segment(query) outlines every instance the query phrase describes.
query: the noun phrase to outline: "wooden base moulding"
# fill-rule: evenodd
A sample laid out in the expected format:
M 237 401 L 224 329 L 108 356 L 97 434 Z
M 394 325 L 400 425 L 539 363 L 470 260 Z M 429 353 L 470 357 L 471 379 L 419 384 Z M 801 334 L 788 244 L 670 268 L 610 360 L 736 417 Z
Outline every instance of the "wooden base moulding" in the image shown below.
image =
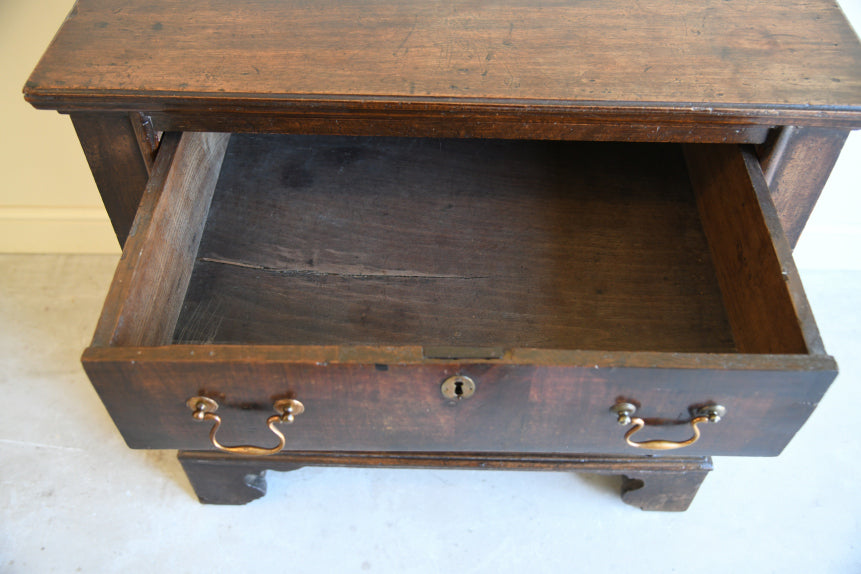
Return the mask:
M 310 451 L 284 452 L 274 456 L 236 456 L 213 452 L 180 451 L 178 457 L 200 501 L 207 504 L 242 505 L 266 495 L 266 470 L 285 472 L 308 466 L 442 469 L 565 471 L 604 475 L 619 475 L 623 477 L 621 496 L 625 503 L 645 510 L 666 511 L 683 511 L 688 508 L 706 476 L 713 469 L 711 457 L 638 457 L 560 454 L 355 452 L 332 452 Z

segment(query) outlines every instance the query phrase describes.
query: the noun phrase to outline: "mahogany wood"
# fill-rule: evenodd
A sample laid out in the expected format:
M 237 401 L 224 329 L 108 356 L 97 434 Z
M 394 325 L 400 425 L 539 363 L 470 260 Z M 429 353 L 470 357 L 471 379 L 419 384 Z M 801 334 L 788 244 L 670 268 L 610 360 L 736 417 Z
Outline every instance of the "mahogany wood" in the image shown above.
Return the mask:
M 784 231 L 791 246 L 795 246 L 814 206 L 835 164 L 848 134 L 848 130 L 788 126 L 777 131 L 775 137 L 759 150 L 762 168 Z
M 306 466 L 323 466 L 452 469 L 569 471 L 603 475 L 623 475 L 622 498 L 626 503 L 644 510 L 683 511 L 688 508 L 700 485 L 712 468 L 712 460 L 707 457 L 612 457 L 608 456 L 476 453 L 395 453 L 361 452 L 290 452 L 271 457 L 237 457 L 217 453 L 181 451 L 178 457 L 200 501 L 205 503 L 234 505 L 245 504 L 266 494 L 265 470 L 281 472 L 291 471 Z
M 137 135 L 128 114 L 124 113 L 73 113 L 71 119 L 120 244 L 124 245 L 149 176 L 147 164 L 142 155 Z

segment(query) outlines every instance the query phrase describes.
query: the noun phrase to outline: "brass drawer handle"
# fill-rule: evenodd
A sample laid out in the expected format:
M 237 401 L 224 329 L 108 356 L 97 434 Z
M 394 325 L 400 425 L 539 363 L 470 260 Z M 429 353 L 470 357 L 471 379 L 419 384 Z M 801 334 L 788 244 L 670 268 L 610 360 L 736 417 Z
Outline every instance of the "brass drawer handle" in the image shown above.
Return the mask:
M 699 424 L 710 422 L 717 423 L 725 415 L 726 409 L 720 405 L 709 405 L 696 410 L 696 416 L 689 421 L 693 432 L 693 437 L 683 441 L 653 440 L 638 442 L 633 441 L 631 437 L 645 427 L 645 421 L 640 418 L 631 418 L 636 411 L 637 407 L 630 403 L 619 403 L 610 409 L 617 417 L 617 422 L 621 425 L 635 425 L 628 430 L 624 436 L 626 443 L 632 447 L 653 450 L 670 450 L 680 448 L 694 444 L 700 437 Z
M 272 455 L 278 453 L 285 445 L 286 441 L 285 437 L 275 426 L 278 422 L 292 423 L 295 417 L 304 412 L 304 405 L 296 399 L 284 399 L 276 401 L 273 406 L 277 414 L 270 416 L 266 422 L 268 427 L 279 439 L 278 446 L 267 448 L 246 445 L 230 446 L 225 446 L 218 442 L 216 435 L 217 431 L 221 424 L 221 418 L 214 413 L 218 408 L 218 402 L 208 397 L 196 396 L 189 399 L 186 404 L 192 411 L 193 419 L 200 421 L 210 421 L 214 422 L 209 434 L 212 445 L 220 451 L 243 455 Z

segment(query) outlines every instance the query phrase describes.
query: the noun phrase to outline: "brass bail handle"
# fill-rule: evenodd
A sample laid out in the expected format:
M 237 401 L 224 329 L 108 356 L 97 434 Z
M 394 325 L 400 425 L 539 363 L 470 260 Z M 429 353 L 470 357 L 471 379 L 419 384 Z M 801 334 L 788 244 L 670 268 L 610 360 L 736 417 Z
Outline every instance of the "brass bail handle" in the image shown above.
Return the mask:
M 639 442 L 633 441 L 631 437 L 644 428 L 646 424 L 643 419 L 631 417 L 636 411 L 637 407 L 630 403 L 620 403 L 615 405 L 609 410 L 617 416 L 617 422 L 621 425 L 633 425 L 624 436 L 626 443 L 632 447 L 653 450 L 669 450 L 681 448 L 694 444 L 701 436 L 698 425 L 709 422 L 716 423 L 726 414 L 726 408 L 720 405 L 708 405 L 697 410 L 696 415 L 689 422 L 694 435 L 683 441 L 653 440 Z
M 222 422 L 220 416 L 215 413 L 219 406 L 217 402 L 209 397 L 196 396 L 187 400 L 186 404 L 192 412 L 193 418 L 198 421 L 210 421 L 214 423 L 209 434 L 210 440 L 213 446 L 221 451 L 234 454 L 258 456 L 273 455 L 282 450 L 286 443 L 285 435 L 274 425 L 281 423 L 292 423 L 296 417 L 304 412 L 304 405 L 296 399 L 284 399 L 276 401 L 273 406 L 277 414 L 270 416 L 266 421 L 268 428 L 279 438 L 279 443 L 275 447 L 267 448 L 247 445 L 227 446 L 222 445 L 216 438 L 216 434 Z

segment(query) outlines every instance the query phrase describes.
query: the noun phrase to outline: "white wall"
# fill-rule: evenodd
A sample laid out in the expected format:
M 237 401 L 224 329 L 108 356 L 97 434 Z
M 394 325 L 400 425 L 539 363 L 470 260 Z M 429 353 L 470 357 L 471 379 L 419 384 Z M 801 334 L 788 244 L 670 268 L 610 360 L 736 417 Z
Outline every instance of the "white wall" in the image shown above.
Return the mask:
M 36 110 L 24 101 L 21 88 L 72 6 L 72 0 L 0 0 L 0 125 L 3 129 L 0 148 L 0 252 L 119 253 L 119 248 L 69 118 L 53 112 Z

